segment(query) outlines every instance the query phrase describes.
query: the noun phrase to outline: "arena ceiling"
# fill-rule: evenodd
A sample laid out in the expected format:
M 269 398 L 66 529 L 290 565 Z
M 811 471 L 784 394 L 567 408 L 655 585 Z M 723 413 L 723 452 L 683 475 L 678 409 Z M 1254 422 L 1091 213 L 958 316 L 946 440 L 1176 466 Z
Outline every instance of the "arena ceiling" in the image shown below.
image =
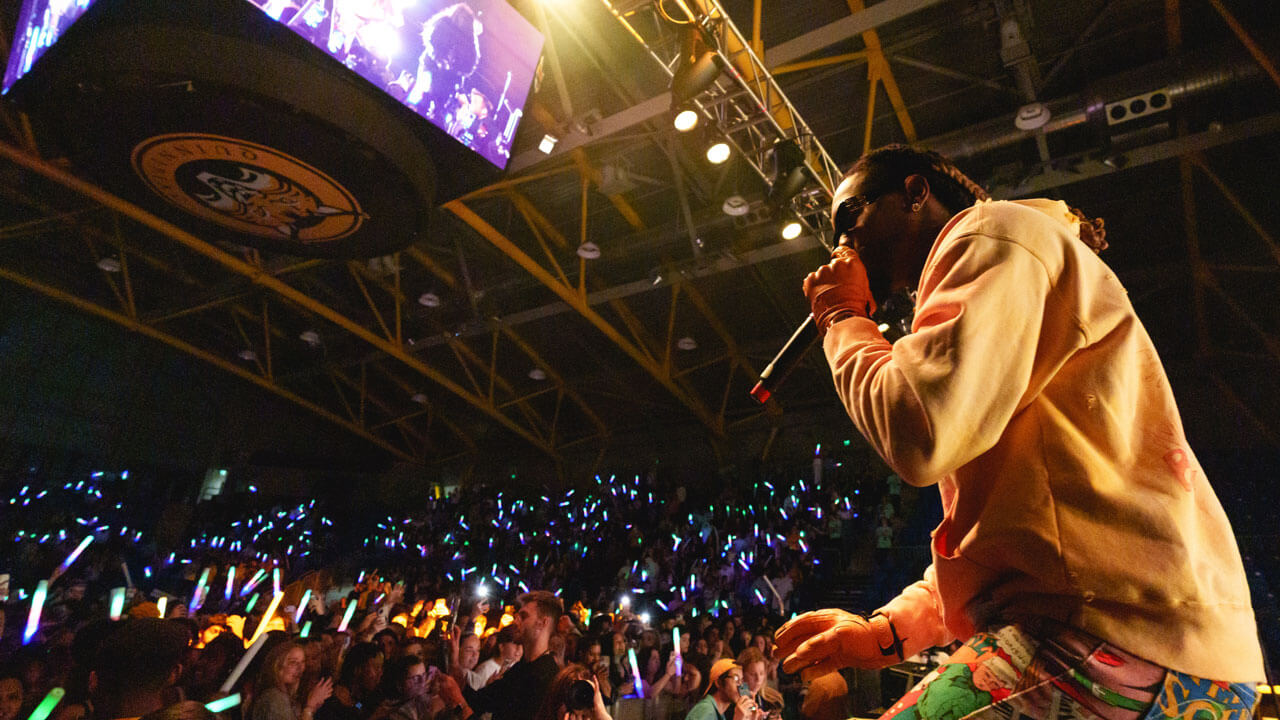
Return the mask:
M 291 257 L 194 236 L 109 193 L 67 162 L 17 108 L 1 103 L 4 136 L 0 149 L 0 283 L 128 331 L 133 342 L 157 343 L 252 385 L 270 400 L 273 425 L 301 416 L 347 435 L 389 462 L 470 469 L 526 457 L 585 469 L 625 447 L 700 444 L 727 462 L 740 453 L 762 457 L 797 427 L 840 421 L 820 354 L 815 352 L 771 403 L 760 408 L 746 392 L 807 310 L 799 281 L 826 256 L 816 236 L 831 179 L 869 147 L 904 141 L 942 150 L 999 198 L 1049 194 L 1106 219 L 1111 248 L 1103 255 L 1125 283 L 1170 372 L 1194 441 L 1214 447 L 1280 447 L 1279 207 L 1270 196 L 1280 152 L 1280 82 L 1276 5 L 1228 0 L 924 0 L 764 2 L 757 0 L 526 0 L 513 5 L 547 35 L 543 67 L 504 179 L 435 208 L 428 237 L 392 255 L 353 261 Z M 672 78 L 694 26 L 725 68 L 698 96 L 701 128 L 685 135 L 672 130 Z M 798 146 L 809 168 L 804 186 L 789 203 L 766 202 L 786 144 Z M 1113 106 L 1162 91 L 1169 105 L 1132 120 L 1107 123 Z M 713 167 L 702 157 L 710 125 L 736 144 L 730 162 Z M 1038 131 L 1015 127 L 1017 111 L 1037 102 L 1050 117 Z M 793 217 L 808 223 L 801 237 L 783 241 L 778 231 Z M 111 381 L 124 387 L 148 382 L 121 365 Z M 18 1 L 4 0 L 4 37 L 11 37 Z M 731 216 L 721 206 L 733 194 L 747 201 L 746 214 Z M 545 134 L 559 140 L 549 154 L 537 149 Z M 599 249 L 598 259 L 579 256 L 585 242 Z

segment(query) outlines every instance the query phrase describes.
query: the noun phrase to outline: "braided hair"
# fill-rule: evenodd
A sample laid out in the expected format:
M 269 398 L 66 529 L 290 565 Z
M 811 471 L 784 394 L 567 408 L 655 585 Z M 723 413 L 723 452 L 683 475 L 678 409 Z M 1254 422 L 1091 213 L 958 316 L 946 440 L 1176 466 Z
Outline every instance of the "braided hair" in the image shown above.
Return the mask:
M 858 159 L 848 175 L 861 171 L 872 186 L 884 188 L 898 186 L 910 175 L 919 174 L 927 179 L 932 193 L 949 212 L 955 214 L 979 201 L 991 200 L 991 196 L 983 187 L 963 173 L 953 162 L 935 151 L 917 149 L 901 144 L 891 144 L 871 151 Z M 1107 247 L 1103 219 L 1089 218 L 1079 209 L 1069 208 L 1079 220 L 1079 236 L 1096 254 Z

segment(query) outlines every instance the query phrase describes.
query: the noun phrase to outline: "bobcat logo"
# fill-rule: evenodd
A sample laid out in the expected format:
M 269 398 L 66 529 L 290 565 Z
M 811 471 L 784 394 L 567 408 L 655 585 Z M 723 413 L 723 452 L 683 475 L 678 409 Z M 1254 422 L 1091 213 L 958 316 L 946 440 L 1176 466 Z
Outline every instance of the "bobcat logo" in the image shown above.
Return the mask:
M 201 134 L 174 134 L 154 137 L 138 145 L 133 151 L 133 168 L 149 188 L 167 201 L 193 215 L 245 234 L 307 244 L 327 242 L 351 235 L 367 218 L 353 196 L 333 179 L 312 166 L 269 147 L 227 137 Z

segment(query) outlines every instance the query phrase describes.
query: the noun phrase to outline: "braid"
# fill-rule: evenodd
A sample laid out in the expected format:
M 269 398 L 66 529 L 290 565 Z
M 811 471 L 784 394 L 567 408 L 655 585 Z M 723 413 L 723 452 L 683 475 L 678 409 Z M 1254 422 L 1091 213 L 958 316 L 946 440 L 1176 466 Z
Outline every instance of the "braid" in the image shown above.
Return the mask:
M 935 151 L 917 149 L 901 144 L 890 144 L 872 151 L 860 157 L 848 174 L 863 172 L 879 187 L 897 186 L 907 177 L 914 174 L 923 175 L 929 180 L 932 192 L 946 209 L 955 214 L 979 201 L 991 200 L 991 196 L 984 188 L 966 175 L 951 161 Z M 1090 218 L 1077 208 L 1069 208 L 1079 222 L 1079 238 L 1097 254 L 1108 247 L 1104 225 L 1102 218 Z

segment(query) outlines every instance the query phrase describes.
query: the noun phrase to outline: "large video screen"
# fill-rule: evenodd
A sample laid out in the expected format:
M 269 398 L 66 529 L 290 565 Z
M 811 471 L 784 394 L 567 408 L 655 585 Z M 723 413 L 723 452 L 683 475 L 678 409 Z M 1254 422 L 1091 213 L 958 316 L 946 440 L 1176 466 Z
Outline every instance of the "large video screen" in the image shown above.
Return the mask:
M 372 83 L 498 167 L 505 168 L 542 49 L 543 36 L 504 0 L 248 0 L 267 14 Z
M 62 33 L 84 13 L 95 0 L 24 0 L 19 14 L 14 37 L 0 92 L 6 93 L 17 80 L 28 72 L 41 55 L 61 37 Z
M 253 5 L 500 168 L 505 168 L 541 53 L 543 36 L 503 0 L 246 0 Z M 5 93 L 95 0 L 24 0 L 3 84 Z

